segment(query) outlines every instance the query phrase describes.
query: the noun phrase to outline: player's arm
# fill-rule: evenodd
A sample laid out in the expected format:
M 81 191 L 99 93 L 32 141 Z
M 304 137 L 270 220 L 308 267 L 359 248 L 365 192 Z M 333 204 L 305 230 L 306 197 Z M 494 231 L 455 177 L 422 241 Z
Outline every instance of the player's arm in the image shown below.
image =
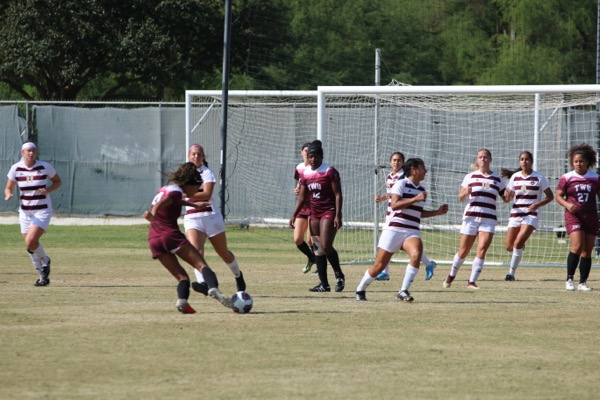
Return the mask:
M 215 182 L 204 182 L 201 187 L 201 191 L 199 191 L 193 195 L 190 199 L 190 200 L 195 201 L 209 201 L 211 200 L 215 184 Z
M 14 181 L 10 179 L 8 179 L 5 188 L 4 193 L 5 197 L 5 201 L 7 201 L 13 198 L 14 196 L 14 189 L 16 185 L 16 181 Z
M 528 208 L 532 211 L 534 211 L 543 206 L 549 203 L 554 200 L 554 195 L 551 189 L 552 188 L 547 187 L 544 191 L 545 196 L 540 202 L 534 203 Z
M 459 201 L 462 202 L 466 201 L 471 193 L 472 192 L 472 188 L 469 186 L 462 186 L 460 187 L 459 196 Z
M 58 190 L 62 185 L 62 181 L 59 175 L 55 174 L 50 180 L 52 183 L 52 185 L 46 188 L 44 188 L 40 189 L 40 193 L 44 195 L 47 195 L 54 191 Z
M 417 195 L 411 198 L 406 199 L 402 199 L 400 195 L 396 193 L 392 193 L 391 202 L 391 208 L 395 211 L 407 208 L 411 205 L 418 202 L 425 201 L 427 196 L 427 192 L 423 191 Z
M 334 194 L 335 198 L 336 210 L 336 216 L 334 220 L 334 226 L 337 230 L 342 227 L 342 214 L 343 198 L 341 186 L 341 182 L 338 178 L 332 182 L 332 190 Z
M 578 208 L 578 206 L 572 203 L 568 202 L 565 198 L 566 192 L 562 189 L 557 188 L 556 193 L 556 201 L 569 212 L 573 213 L 577 212 Z
M 152 205 L 150 209 L 144 212 L 144 218 L 151 222 L 155 219 L 154 218 L 157 213 L 162 207 L 167 206 L 173 203 L 173 199 L 169 196 L 166 196 L 162 195 L 158 201 L 155 201 Z
M 436 210 L 431 210 L 423 211 L 421 215 L 422 218 L 427 218 L 446 214 L 448 211 L 448 204 L 444 204 L 441 206 Z

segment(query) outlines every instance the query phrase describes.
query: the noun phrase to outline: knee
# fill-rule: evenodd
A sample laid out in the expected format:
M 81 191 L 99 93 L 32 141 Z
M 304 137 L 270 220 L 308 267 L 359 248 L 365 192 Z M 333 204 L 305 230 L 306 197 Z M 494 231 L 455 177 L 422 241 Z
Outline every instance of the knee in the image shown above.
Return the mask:
M 513 246 L 511 245 L 506 245 L 506 249 L 508 252 L 512 252 L 513 250 Z

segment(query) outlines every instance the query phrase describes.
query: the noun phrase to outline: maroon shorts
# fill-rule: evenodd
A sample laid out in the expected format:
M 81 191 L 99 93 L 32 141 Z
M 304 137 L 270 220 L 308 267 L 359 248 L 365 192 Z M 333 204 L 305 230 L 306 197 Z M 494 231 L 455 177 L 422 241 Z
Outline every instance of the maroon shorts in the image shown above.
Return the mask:
M 592 216 L 588 218 L 581 218 L 569 212 L 565 212 L 565 225 L 566 231 L 568 235 L 573 232 L 578 231 L 582 231 L 588 235 L 597 235 L 600 228 L 600 223 L 597 216 L 596 217 Z
M 312 220 L 316 220 L 327 219 L 331 220 L 335 219 L 336 211 L 334 210 L 325 210 L 327 211 L 319 212 L 311 212 L 310 219 Z
M 182 246 L 187 243 L 189 243 L 185 236 L 181 233 L 178 235 L 164 235 L 151 238 L 148 239 L 151 252 L 154 259 L 164 254 L 174 253 Z

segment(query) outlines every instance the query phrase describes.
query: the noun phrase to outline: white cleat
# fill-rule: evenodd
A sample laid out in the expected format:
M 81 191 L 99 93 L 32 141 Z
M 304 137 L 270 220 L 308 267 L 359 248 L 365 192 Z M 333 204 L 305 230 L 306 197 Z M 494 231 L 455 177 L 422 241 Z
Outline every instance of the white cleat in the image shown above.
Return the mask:
M 233 308 L 231 299 L 225 295 L 220 292 L 218 288 L 212 288 L 208 290 L 208 295 L 218 301 L 224 306 L 231 309 Z

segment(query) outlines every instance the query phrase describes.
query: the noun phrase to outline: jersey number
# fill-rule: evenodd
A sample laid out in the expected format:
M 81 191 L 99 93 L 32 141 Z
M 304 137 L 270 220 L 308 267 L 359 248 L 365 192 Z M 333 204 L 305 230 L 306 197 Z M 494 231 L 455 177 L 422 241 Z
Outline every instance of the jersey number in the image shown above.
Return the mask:
M 587 202 L 589 198 L 589 193 L 579 193 L 577 194 L 578 202 L 581 203 L 587 203 Z

